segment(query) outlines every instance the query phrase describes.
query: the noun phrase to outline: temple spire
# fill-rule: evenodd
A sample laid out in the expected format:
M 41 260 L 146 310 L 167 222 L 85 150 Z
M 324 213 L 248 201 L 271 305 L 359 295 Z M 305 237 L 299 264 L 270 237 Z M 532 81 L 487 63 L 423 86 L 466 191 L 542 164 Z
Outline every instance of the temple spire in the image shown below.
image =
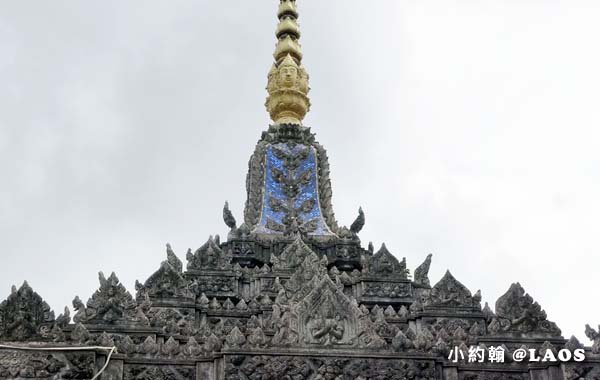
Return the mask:
M 304 117 L 310 108 L 310 101 L 307 95 L 309 91 L 308 83 L 309 79 L 308 75 L 302 64 L 302 54 L 301 47 L 298 41 L 300 37 L 300 30 L 297 22 L 298 14 L 295 0 L 280 0 L 278 12 L 279 23 L 276 30 L 276 36 L 278 40 L 273 56 L 275 61 L 269 73 L 268 78 L 266 108 L 275 124 L 290 124 L 301 125 Z

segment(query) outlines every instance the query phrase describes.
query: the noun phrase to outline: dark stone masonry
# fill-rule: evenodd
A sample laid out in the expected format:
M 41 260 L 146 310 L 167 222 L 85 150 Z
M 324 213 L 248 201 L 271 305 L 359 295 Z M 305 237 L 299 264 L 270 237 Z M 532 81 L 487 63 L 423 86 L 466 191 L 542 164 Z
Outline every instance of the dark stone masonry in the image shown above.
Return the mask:
M 549 380 L 600 379 L 600 333 L 588 326 L 585 334 L 594 342 L 592 347 L 584 347 L 574 336 L 567 340 L 537 302 L 517 283 L 510 285 L 493 307 L 481 304 L 481 292 L 471 292 L 449 272 L 433 284 L 428 277 L 432 256 L 423 257 L 423 262 L 411 271 L 405 259 L 399 260 L 383 245 L 376 251 L 371 243 L 365 249 L 358 236 L 366 220 L 362 209 L 350 227 L 339 226 L 333 212 L 327 153 L 308 128 L 299 123 L 275 122 L 262 135 L 249 162 L 246 205 L 242 224 L 238 222 L 226 202 L 222 217 L 230 230 L 226 239 L 213 235 L 199 248 L 178 256 L 167 244 L 165 261 L 143 282 L 137 282 L 135 294 L 130 293 L 114 274 L 99 274 L 99 289 L 88 298 L 75 296 L 72 306 L 57 317 L 45 301 L 26 283 L 12 291 L 0 305 L 0 379 L 90 379 L 102 369 L 109 354 L 103 347 L 117 347 L 100 379 L 111 380 L 443 380 Z M 296 40 L 293 25 L 297 16 L 293 0 L 281 0 L 279 41 Z M 561 350 L 584 352 L 585 361 L 514 361 L 514 352 L 523 349 L 540 357 L 558 357 Z M 291 52 L 286 58 L 290 69 L 300 62 Z M 277 101 L 277 112 L 285 112 L 285 104 Z M 286 60 L 277 58 L 277 65 L 284 65 Z M 476 352 L 485 355 L 471 360 Z M 274 84 L 272 96 L 279 91 Z

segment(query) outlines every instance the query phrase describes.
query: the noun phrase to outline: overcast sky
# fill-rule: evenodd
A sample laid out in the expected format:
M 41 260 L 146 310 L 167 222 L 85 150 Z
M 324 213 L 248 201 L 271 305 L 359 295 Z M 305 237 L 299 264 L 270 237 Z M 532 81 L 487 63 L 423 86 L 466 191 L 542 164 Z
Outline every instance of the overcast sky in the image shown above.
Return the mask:
M 600 49 L 600 3 L 596 0 L 425 0 L 331 1 L 299 0 L 304 63 L 311 76 L 312 110 L 305 121 L 328 150 L 332 172 L 334 207 L 339 223 L 349 225 L 362 205 L 368 222 L 360 235 L 364 244 L 384 242 L 395 255 L 406 258 L 412 270 L 433 252 L 430 278 L 435 284 L 448 269 L 473 292 L 479 288 L 490 305 L 518 280 L 564 332 L 584 340 L 584 323 L 600 324 L 600 304 L 597 293 L 600 264 Z M 221 216 L 222 203 L 227 199 L 239 222 L 242 218 L 248 157 L 269 121 L 264 107 L 266 76 L 272 62 L 277 1 L 150 1 L 138 2 L 110 1 L 82 2 L 56 1 L 7 1 L 0 4 L 0 297 L 9 296 L 10 286 L 28 280 L 58 313 L 77 295 L 86 300 L 98 286 L 97 271 L 115 272 L 131 292 L 135 279 L 145 280 L 165 258 L 164 244 L 169 241 L 182 260 L 188 247 L 196 249 L 212 234 L 227 235 Z

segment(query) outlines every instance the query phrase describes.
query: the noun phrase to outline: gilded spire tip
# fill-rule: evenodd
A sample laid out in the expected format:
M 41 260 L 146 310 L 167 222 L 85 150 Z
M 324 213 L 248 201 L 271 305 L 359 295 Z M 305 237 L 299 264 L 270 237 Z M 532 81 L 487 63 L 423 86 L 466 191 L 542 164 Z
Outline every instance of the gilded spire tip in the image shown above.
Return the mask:
M 304 117 L 310 108 L 310 101 L 307 95 L 309 91 L 308 81 L 309 77 L 301 62 L 303 57 L 299 40 L 301 33 L 297 22 L 298 16 L 295 0 L 280 0 L 278 12 L 279 23 L 275 34 L 278 41 L 273 56 L 275 61 L 269 73 L 268 78 L 266 108 L 275 124 L 294 124 L 301 125 Z

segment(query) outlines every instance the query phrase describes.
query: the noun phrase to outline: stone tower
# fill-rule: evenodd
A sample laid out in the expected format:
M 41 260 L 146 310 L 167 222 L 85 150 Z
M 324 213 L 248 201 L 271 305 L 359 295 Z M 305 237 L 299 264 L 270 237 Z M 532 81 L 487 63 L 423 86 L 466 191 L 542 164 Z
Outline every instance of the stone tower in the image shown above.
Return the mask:
M 185 265 L 167 243 L 166 258 L 144 282 L 137 282 L 135 294 L 128 291 L 113 272 L 109 277 L 99 273 L 99 289 L 84 302 L 78 295 L 59 317 L 26 282 L 0 303 L 0 379 L 58 379 L 165 380 L 169 379 L 224 380 L 280 379 L 285 380 L 545 380 L 600 379 L 600 333 L 588 326 L 585 333 L 595 344 L 585 348 L 575 337 L 564 339 L 558 326 L 549 320 L 539 304 L 516 282 L 492 307 L 481 304 L 481 292 L 472 293 L 449 272 L 432 286 L 428 274 L 433 257 L 429 254 L 411 275 L 405 259 L 400 260 L 383 245 L 376 252 L 371 244 L 364 248 L 358 236 L 366 220 L 362 208 L 349 227 L 338 226 L 332 207 L 332 194 L 327 153 L 302 121 L 310 108 L 308 74 L 303 66 L 296 0 L 280 0 L 273 66 L 268 75 L 266 108 L 273 122 L 261 136 L 250 159 L 246 184 L 247 198 L 241 225 L 226 202 L 222 214 L 229 231 L 225 240 L 214 234 L 200 248 L 187 250 Z M 586 356 L 585 360 L 523 362 L 513 358 L 518 351 L 539 357 L 558 357 L 568 351 Z

